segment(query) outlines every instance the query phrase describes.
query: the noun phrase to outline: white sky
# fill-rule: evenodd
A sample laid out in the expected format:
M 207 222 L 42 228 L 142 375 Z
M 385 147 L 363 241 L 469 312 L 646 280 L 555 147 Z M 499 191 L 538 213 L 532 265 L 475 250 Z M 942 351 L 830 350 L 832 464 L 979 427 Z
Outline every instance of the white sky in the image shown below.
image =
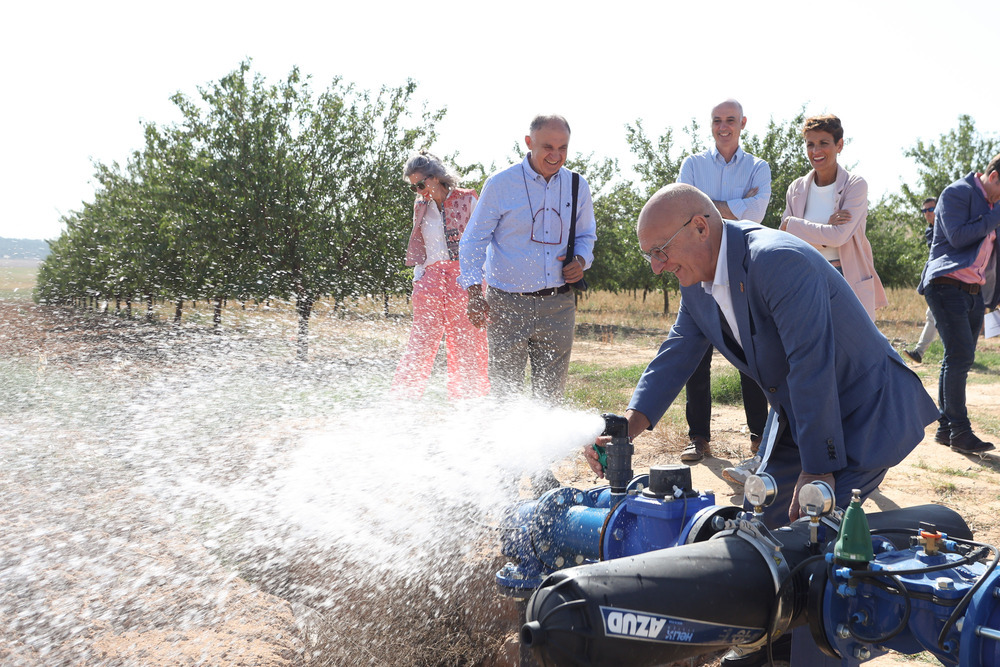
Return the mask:
M 168 98 L 178 90 L 195 98 L 198 87 L 223 77 L 249 55 L 255 69 L 274 83 L 297 65 L 321 91 L 336 74 L 367 89 L 417 80 L 417 99 L 448 110 L 435 149 L 443 153 L 458 151 L 463 161 L 505 164 L 531 117 L 539 112 L 563 113 L 574 128 L 570 150 L 631 163 L 623 126 L 641 118 L 652 137 L 673 126 L 677 143 L 688 144 L 681 130 L 696 116 L 710 145 L 707 120 L 712 105 L 729 96 L 743 102 L 750 132 L 762 133 L 769 117 L 787 121 L 805 104 L 807 113 L 833 112 L 842 118 L 849 143 L 840 159 L 868 180 L 873 198 L 915 179 L 915 167 L 901 152 L 919 139 L 932 140 L 956 125 L 959 114 L 971 114 L 981 132 L 994 136 L 1000 128 L 997 52 L 1000 2 L 773 1 L 738 3 L 649 1 L 583 2 L 507 0 L 485 3 L 358 0 L 347 2 L 173 0 L 169 2 L 40 1 L 6 5 L 0 33 L 0 125 L 6 132 L 0 171 L 0 237 L 53 238 L 61 232 L 60 218 L 93 198 L 92 161 L 123 163 L 142 143 L 141 119 L 167 125 L 181 118 Z

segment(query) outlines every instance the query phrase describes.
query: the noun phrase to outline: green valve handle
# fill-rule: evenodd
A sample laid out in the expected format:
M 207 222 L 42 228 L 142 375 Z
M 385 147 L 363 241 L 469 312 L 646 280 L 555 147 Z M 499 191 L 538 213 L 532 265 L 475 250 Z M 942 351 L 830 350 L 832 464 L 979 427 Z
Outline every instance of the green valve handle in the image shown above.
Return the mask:
M 598 445 L 594 443 L 593 448 L 597 453 L 599 461 L 602 465 L 602 469 L 606 471 L 607 469 L 607 452 L 605 448 Z

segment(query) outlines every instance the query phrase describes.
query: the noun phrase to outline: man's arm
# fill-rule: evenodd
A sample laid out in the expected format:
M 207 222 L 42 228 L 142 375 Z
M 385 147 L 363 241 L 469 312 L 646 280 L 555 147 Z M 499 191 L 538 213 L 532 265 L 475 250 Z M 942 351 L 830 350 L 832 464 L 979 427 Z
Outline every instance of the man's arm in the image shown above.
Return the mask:
M 460 275 L 457 283 L 467 290 L 474 285 L 481 285 L 484 281 L 484 267 L 487 251 L 501 217 L 501 213 L 497 195 L 497 189 L 492 176 L 486 181 L 481 195 L 460 240 L 459 249 Z
M 576 235 L 574 243 L 574 255 L 578 256 L 583 259 L 582 269 L 586 270 L 592 266 L 594 255 L 594 247 L 597 239 L 596 228 L 596 221 L 593 206 L 592 195 L 587 181 L 581 177 L 580 187 L 578 195 L 578 209 L 576 227 Z
M 731 217 L 727 218 L 737 220 L 743 219 L 759 223 L 763 221 L 771 195 L 771 171 L 769 165 L 764 160 L 758 160 L 755 165 L 746 189 L 742 198 L 721 203 L 729 210 Z M 716 205 L 725 218 L 725 212 L 717 201 Z
M 979 243 L 992 231 L 1000 225 L 1000 206 L 995 206 L 987 214 L 972 216 L 972 200 L 978 195 L 974 184 L 969 187 L 948 187 L 943 191 L 936 207 L 936 224 L 952 247 L 956 249 Z

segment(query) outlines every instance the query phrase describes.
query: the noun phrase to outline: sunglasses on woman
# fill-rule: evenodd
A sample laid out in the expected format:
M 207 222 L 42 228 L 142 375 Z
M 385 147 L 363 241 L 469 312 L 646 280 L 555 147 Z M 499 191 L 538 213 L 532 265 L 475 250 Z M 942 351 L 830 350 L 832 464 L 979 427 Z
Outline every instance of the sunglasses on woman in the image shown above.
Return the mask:
M 415 192 L 419 192 L 424 190 L 427 186 L 426 185 L 426 178 L 421 180 L 414 184 L 410 184 L 410 189 Z

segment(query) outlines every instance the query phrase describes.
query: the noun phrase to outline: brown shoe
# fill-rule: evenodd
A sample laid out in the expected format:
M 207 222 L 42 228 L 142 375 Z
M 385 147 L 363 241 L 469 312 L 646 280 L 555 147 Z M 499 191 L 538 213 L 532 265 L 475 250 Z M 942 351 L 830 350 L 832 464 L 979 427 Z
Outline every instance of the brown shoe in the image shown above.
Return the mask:
M 751 439 L 751 451 L 752 455 L 756 455 L 760 447 L 762 440 L 761 436 L 752 436 Z
M 695 463 L 700 461 L 707 457 L 712 457 L 709 442 L 704 438 L 696 436 L 692 438 L 690 442 L 683 451 L 680 457 L 681 461 L 687 463 Z

